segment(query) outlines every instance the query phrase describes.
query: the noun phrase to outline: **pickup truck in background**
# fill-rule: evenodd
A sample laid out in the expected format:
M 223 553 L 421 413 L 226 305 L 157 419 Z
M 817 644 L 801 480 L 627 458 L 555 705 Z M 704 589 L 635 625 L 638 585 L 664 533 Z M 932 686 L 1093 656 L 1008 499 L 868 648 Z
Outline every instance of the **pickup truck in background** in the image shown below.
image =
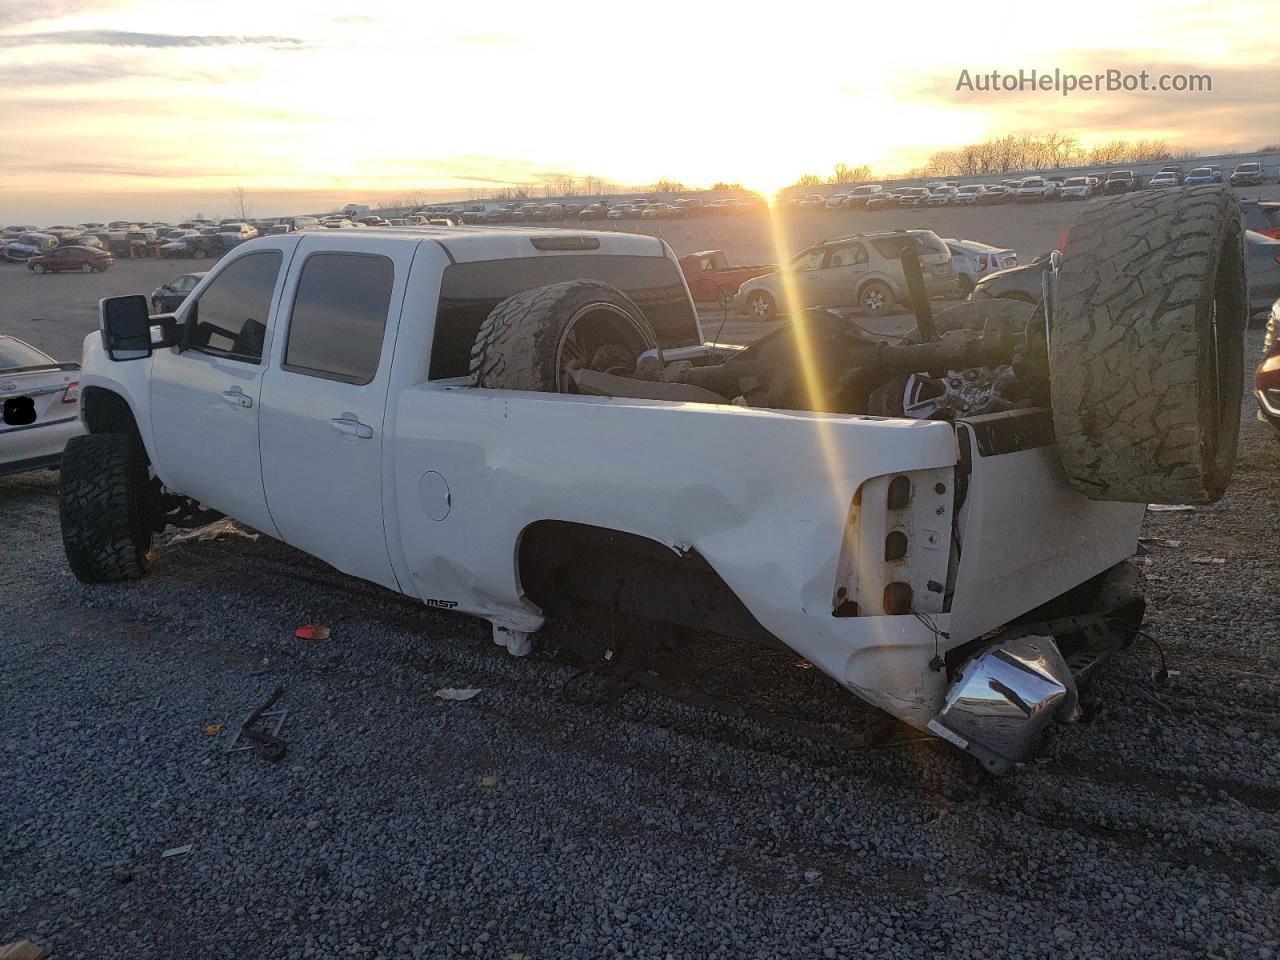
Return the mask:
M 725 253 L 721 250 L 706 250 L 680 258 L 679 263 L 694 302 L 706 302 L 725 303 L 730 302 L 742 284 L 749 280 L 776 270 L 776 264 L 744 266 L 731 266 Z
M 71 438 L 62 461 L 59 516 L 69 567 L 84 582 L 126 581 L 149 571 L 157 531 L 229 516 L 355 576 L 490 624 L 494 641 L 522 655 L 549 615 L 666 626 L 691 644 L 703 633 L 789 647 L 851 692 L 913 727 L 935 733 L 998 773 L 1022 760 L 1051 722 L 1076 716 L 1077 686 L 1137 634 L 1144 610 L 1132 556 L 1147 502 L 1208 502 L 1221 495 L 1232 471 L 1242 388 L 1243 286 L 1239 206 L 1218 187 L 1169 193 L 1165 206 L 1136 208 L 1128 198 L 1084 212 L 1084 240 L 1068 241 L 1047 343 L 1044 315 L 1031 305 L 998 299 L 962 304 L 933 318 L 924 297 L 917 334 L 893 345 L 821 310 L 726 354 L 707 345 L 676 258 L 662 240 L 634 234 L 440 227 L 294 233 L 245 241 L 214 266 L 170 317 L 149 317 L 145 296 L 111 297 L 100 302 L 100 330 L 85 338 L 79 412 L 89 435 Z M 1110 275 L 1111 248 L 1140 215 L 1148 235 L 1169 238 L 1142 260 L 1158 276 L 1170 255 L 1199 295 L 1171 306 L 1161 285 Z M 1159 385 L 1162 416 L 1089 416 L 1097 403 L 1148 403 L 1099 381 L 1114 368 Z M 1154 341 L 1097 331 L 1090 296 L 1114 297 L 1116 286 L 1152 293 L 1130 301 L 1124 329 L 1161 325 Z M 923 286 L 914 244 L 902 245 L 909 284 Z M 1204 346 L 1211 323 L 1223 347 Z

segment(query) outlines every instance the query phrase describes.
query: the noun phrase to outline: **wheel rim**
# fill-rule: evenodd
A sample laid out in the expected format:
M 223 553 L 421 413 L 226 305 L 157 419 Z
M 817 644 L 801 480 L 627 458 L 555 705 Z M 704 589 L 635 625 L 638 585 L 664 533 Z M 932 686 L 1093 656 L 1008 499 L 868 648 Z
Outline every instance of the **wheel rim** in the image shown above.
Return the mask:
M 757 294 L 751 298 L 751 311 L 753 315 L 759 318 L 766 318 L 772 314 L 770 301 L 765 295 Z
M 81 271 L 84 273 L 90 273 L 93 269 L 92 265 L 86 263 L 82 265 Z
M 45 272 L 43 265 L 37 264 L 33 266 L 33 271 L 38 274 L 41 274 Z
M 617 346 L 629 350 L 633 358 L 657 345 L 651 343 L 644 330 L 628 312 L 612 304 L 594 303 L 582 307 L 569 321 L 561 334 L 556 350 L 557 387 L 560 393 L 573 392 L 575 388 L 571 377 L 572 371 L 592 368 L 593 361 L 608 348 Z M 617 368 L 616 357 L 611 363 L 611 368 Z
M 885 303 L 884 292 L 876 286 L 867 290 L 864 294 L 864 307 L 869 313 L 878 314 L 884 309 Z

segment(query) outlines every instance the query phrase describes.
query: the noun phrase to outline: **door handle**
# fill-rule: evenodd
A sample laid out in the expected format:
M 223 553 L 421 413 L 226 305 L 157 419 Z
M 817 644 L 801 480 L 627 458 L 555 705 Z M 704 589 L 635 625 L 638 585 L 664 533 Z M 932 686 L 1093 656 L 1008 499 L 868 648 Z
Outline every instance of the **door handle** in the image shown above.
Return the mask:
M 221 393 L 222 398 L 227 402 L 245 408 L 251 408 L 253 405 L 253 398 L 243 393 L 242 389 L 236 385 Z
M 372 427 L 364 424 L 357 420 L 344 418 L 335 418 L 329 420 L 330 425 L 337 433 L 359 439 L 371 439 L 373 435 Z

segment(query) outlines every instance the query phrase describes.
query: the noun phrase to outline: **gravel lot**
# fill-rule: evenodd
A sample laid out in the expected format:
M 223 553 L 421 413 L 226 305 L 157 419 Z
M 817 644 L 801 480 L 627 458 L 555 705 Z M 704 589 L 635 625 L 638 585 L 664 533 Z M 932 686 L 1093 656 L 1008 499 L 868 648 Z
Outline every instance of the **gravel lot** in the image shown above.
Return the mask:
M 1055 730 L 1042 758 L 1010 779 L 970 785 L 953 755 L 934 743 L 868 751 L 838 742 L 875 716 L 830 681 L 786 656 L 746 651 L 712 637 L 679 653 L 656 646 L 635 662 L 749 709 L 810 725 L 811 735 L 636 690 L 595 706 L 570 695 L 588 630 L 556 626 L 525 661 L 508 658 L 475 620 L 437 612 L 332 570 L 280 543 L 237 535 L 161 548 L 153 576 L 127 586 L 84 587 L 68 573 L 58 538 L 55 474 L 0 478 L 0 524 L 10 560 L 0 572 L 0 630 L 10 665 L 0 678 L 0 942 L 27 936 L 54 949 L 56 957 L 683 957 L 1048 957 L 1269 958 L 1280 941 L 1280 563 L 1268 528 L 1276 514 L 1280 445 L 1243 403 L 1245 441 L 1235 486 L 1220 504 L 1188 513 L 1150 513 L 1147 534 L 1179 545 L 1150 547 L 1149 629 L 1178 673 L 1162 688 L 1150 679 L 1155 653 L 1145 644 L 1119 657 L 1096 689 L 1104 707 L 1093 722 Z M 278 684 L 286 687 L 288 757 L 277 765 L 227 750 L 235 726 Z M 474 700 L 447 703 L 434 695 L 440 687 L 480 687 Z M 328 640 L 299 641 L 292 631 L 308 621 L 330 627 Z

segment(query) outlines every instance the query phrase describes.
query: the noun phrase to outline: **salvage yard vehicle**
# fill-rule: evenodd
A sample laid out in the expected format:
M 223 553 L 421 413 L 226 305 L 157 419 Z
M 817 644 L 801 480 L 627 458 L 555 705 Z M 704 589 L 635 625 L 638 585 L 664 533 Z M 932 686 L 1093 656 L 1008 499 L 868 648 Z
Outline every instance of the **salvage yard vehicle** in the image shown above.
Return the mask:
M 1256 162 L 1239 163 L 1230 176 L 1229 181 L 1232 186 L 1262 186 L 1266 180 L 1261 164 Z
M 1280 434 L 1280 298 L 1272 305 L 1268 318 L 1263 343 L 1262 358 L 1255 372 L 1254 394 L 1259 406 L 1258 419 L 1268 423 Z
M 37 274 L 70 271 L 86 273 L 103 272 L 114 263 L 114 259 L 110 253 L 100 248 L 88 246 L 73 245 L 59 247 L 27 261 L 28 270 Z
M 205 271 L 180 275 L 160 286 L 155 289 L 150 296 L 150 303 L 153 313 L 169 313 L 176 310 L 206 274 Z
M 897 304 L 912 302 L 900 258 L 903 246 L 914 244 L 919 260 L 928 273 L 923 285 L 925 297 L 944 297 L 958 292 L 959 284 L 950 251 L 932 230 L 914 229 L 861 233 L 812 245 L 793 256 L 784 271 L 767 272 L 742 284 L 732 302 L 733 312 L 763 321 L 772 320 L 790 301 L 784 288 L 789 279 L 796 308 L 805 309 L 815 307 L 857 307 L 873 317 L 891 312 Z
M 1019 202 L 1030 201 L 1043 201 L 1055 199 L 1058 195 L 1059 189 L 1057 182 L 1038 176 L 1031 176 L 1023 179 L 1014 191 L 1014 199 Z
M 58 241 L 56 237 L 48 233 L 21 233 L 5 243 L 3 248 L 4 258 L 11 262 L 25 262 L 41 256 L 57 247 Z
M 1140 185 L 1139 178 L 1132 170 L 1118 170 L 1109 173 L 1104 183 L 1102 192 L 1107 195 L 1123 194 L 1139 189 Z
M 943 242 L 951 253 L 961 292 L 967 295 L 974 289 L 975 284 L 979 278 L 994 272 L 1018 266 L 1018 259 L 1015 251 L 972 240 L 958 239 L 944 239 Z
M 1065 179 L 1061 186 L 1059 192 L 1063 199 L 1088 199 L 1093 196 L 1095 189 L 1094 185 L 1089 178 L 1081 176 Z
M 743 283 L 756 277 L 778 269 L 776 264 L 742 266 L 729 264 L 727 256 L 722 250 L 707 250 L 681 257 L 679 263 L 694 302 L 730 302 Z
M 61 363 L 27 343 L 10 336 L 0 335 L 0 402 L 4 410 L 0 422 L 0 476 L 57 466 L 67 441 L 83 432 L 77 409 L 80 364 L 72 362 Z
M 1136 635 L 1144 609 L 1131 557 L 1147 501 L 1209 503 L 1222 495 L 1232 474 L 1243 386 L 1244 272 L 1239 207 L 1225 188 L 1137 195 L 1085 208 L 1054 267 L 1047 310 L 1005 301 L 963 304 L 932 317 L 915 241 L 898 234 L 901 268 L 918 301 L 916 334 L 894 345 L 824 311 L 810 311 L 742 350 L 708 347 L 674 255 L 662 240 L 640 235 L 443 228 L 310 233 L 261 238 L 230 251 L 170 318 L 149 319 L 143 296 L 102 300 L 99 331 L 85 338 L 81 415 L 90 435 L 70 441 L 62 462 L 61 531 L 71 571 L 88 583 L 139 578 L 151 567 L 155 532 L 226 514 L 355 576 L 490 623 L 494 640 L 521 655 L 550 614 L 659 624 L 789 647 L 859 697 L 918 729 L 932 731 L 998 773 L 1022 761 L 1051 722 L 1076 716 L 1079 684 Z M 1155 401 L 1142 389 L 1117 390 L 1113 370 L 1159 391 L 1159 417 L 1141 415 Z M 1133 222 L 1141 217 L 1151 248 L 1131 256 Z M 894 390 L 922 401 L 890 417 Z

